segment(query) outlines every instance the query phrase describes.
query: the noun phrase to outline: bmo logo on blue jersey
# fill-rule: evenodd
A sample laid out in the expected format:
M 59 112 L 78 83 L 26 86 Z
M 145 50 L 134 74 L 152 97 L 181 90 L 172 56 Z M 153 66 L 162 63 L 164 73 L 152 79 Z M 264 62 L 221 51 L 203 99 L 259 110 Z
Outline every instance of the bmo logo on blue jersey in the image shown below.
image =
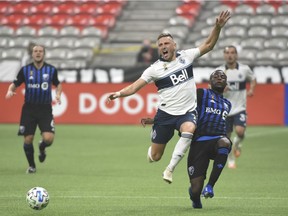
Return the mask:
M 184 81 L 189 79 L 189 77 L 186 69 L 182 69 L 180 73 L 179 72 L 175 74 L 170 75 L 170 79 L 171 79 L 173 85 L 176 85 Z
M 33 84 L 29 83 L 28 86 L 28 88 L 36 89 L 40 88 L 40 84 Z

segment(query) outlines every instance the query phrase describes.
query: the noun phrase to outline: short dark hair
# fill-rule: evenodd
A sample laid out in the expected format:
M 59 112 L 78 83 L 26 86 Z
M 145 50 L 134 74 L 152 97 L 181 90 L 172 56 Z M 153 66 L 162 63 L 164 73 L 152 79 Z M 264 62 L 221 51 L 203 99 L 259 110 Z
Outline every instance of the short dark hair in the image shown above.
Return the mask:
M 173 36 L 169 33 L 162 33 L 158 36 L 157 41 L 161 38 L 166 37 L 171 37 L 173 40 Z
M 226 50 L 226 49 L 233 48 L 234 49 L 236 54 L 238 53 L 237 50 L 237 48 L 233 45 L 228 45 L 230 46 L 226 46 L 224 49 L 224 54 Z

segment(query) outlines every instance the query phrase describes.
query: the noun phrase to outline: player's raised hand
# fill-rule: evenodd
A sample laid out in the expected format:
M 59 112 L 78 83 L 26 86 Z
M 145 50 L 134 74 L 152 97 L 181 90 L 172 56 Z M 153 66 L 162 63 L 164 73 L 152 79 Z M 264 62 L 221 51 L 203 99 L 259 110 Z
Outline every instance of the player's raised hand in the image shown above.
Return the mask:
M 120 97 L 121 93 L 120 95 L 120 92 L 113 92 L 109 94 L 109 97 L 108 95 L 106 102 L 107 100 L 107 104 L 108 103 L 115 99 Z
M 227 10 L 225 11 L 220 12 L 220 13 L 216 19 L 216 26 L 220 27 L 221 28 L 225 25 L 228 20 L 230 19 L 231 15 L 230 11 Z

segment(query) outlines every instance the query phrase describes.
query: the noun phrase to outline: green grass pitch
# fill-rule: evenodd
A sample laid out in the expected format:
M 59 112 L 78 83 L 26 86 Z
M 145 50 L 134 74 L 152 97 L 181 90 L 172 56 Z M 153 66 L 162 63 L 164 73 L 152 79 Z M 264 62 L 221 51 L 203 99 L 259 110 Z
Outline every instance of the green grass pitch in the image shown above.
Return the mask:
M 169 185 L 163 181 L 161 175 L 169 160 L 177 138 L 177 133 L 169 143 L 162 159 L 156 163 L 148 163 L 146 159 L 147 148 L 150 144 L 150 127 L 143 128 L 139 125 L 128 126 L 118 125 L 109 126 L 101 125 L 56 125 L 56 135 L 54 145 L 47 150 L 47 160 L 41 165 L 38 160 L 38 142 L 40 138 L 39 129 L 34 141 L 35 155 L 37 166 L 37 174 L 26 174 L 27 164 L 24 154 L 22 137 L 17 136 L 18 125 L 10 124 L 1 124 L 0 132 L 0 216 L 50 215 L 55 216 L 128 216 L 132 215 L 139 216 L 145 215 L 150 216 L 186 216 L 190 215 L 203 216 L 288 216 L 288 127 L 248 127 L 247 136 L 243 144 L 243 153 L 237 162 L 238 168 L 233 171 L 225 167 L 221 176 L 214 189 L 215 197 L 211 199 L 202 199 L 203 209 L 193 209 L 187 193 L 189 183 L 186 171 L 186 156 L 176 169 L 173 178 L 173 183 Z M 39 211 L 30 209 L 25 201 L 26 191 L 35 186 L 42 186 L 48 190 L 50 197 L 50 202 L 46 209 Z

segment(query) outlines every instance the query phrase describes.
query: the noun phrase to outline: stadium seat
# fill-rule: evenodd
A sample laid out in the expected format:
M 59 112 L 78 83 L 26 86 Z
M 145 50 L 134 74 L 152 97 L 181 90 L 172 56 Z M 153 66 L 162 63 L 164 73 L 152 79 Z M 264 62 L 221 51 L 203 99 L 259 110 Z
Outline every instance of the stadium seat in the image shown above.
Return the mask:
M 111 1 L 112 2 L 108 2 L 104 4 L 99 5 L 97 8 L 97 13 L 100 14 L 110 14 L 116 17 L 120 15 L 122 11 L 122 4 L 117 2 Z
M 23 55 L 26 50 L 27 49 L 12 48 L 11 49 L 3 50 L 2 53 L 2 59 L 9 60 L 20 60 L 23 56 Z
M 37 34 L 37 30 L 35 28 L 28 26 L 21 26 L 23 27 L 18 27 L 20 28 L 16 29 L 15 34 L 18 36 L 29 36 L 33 37 Z
M 89 48 L 76 48 L 78 49 L 74 49 L 68 52 L 67 57 L 69 59 L 76 59 L 80 60 L 80 59 L 84 60 L 88 60 L 92 59 L 93 55 L 93 49 Z
M 177 7 L 176 10 L 176 14 L 177 14 L 182 16 L 183 15 L 192 15 L 193 17 L 197 17 L 199 14 L 201 7 L 200 3 L 198 2 L 193 2 L 189 3 L 183 4 Z
M 237 36 L 240 37 L 245 37 L 246 35 L 246 27 L 245 27 L 241 25 L 237 25 L 239 26 L 233 25 L 235 26 L 226 26 L 228 27 L 223 29 L 224 31 L 224 35 L 227 37 Z
M 261 50 L 264 48 L 264 41 L 266 40 L 265 38 L 257 37 L 247 37 L 249 38 L 242 39 L 241 43 L 240 44 L 243 49 L 249 49 L 249 48 Z
M 260 37 L 264 37 L 268 38 L 270 35 L 270 29 L 269 31 L 268 27 L 260 25 L 256 26 L 251 26 L 248 30 L 248 32 L 247 32 L 249 36 L 253 37 L 257 36 Z
M 280 66 L 287 66 L 288 58 L 288 54 L 287 50 L 282 50 L 280 51 L 279 52 L 277 57 L 277 61 Z
M 47 48 L 46 53 L 45 55 L 48 62 L 48 58 L 50 60 L 65 60 L 67 57 L 67 53 L 71 52 L 70 51 L 69 47 L 68 49 L 60 48 L 56 48 L 54 49 L 48 49 Z
M 66 14 L 72 16 L 77 12 L 77 7 L 76 2 L 70 1 L 65 1 L 59 4 L 55 4 L 54 9 L 52 10 L 57 10 L 57 13 L 60 14 Z
M 56 39 L 55 39 L 52 44 L 52 48 L 68 48 L 73 49 L 76 41 L 78 40 L 78 37 L 61 37 Z
M 101 38 L 97 37 L 85 37 L 81 38 L 78 38 L 75 42 L 75 48 L 99 48 L 101 44 Z
M 1 36 L 13 36 L 14 34 L 14 28 L 7 26 L 3 26 L 5 25 L 1 26 L 0 27 Z
M 70 24 L 71 23 L 70 19 L 71 21 L 71 16 L 70 16 L 67 14 L 56 14 L 51 17 L 51 21 L 50 25 L 54 27 L 61 28 L 62 26 L 66 26 Z
M 258 6 L 257 5 L 255 12 L 256 10 L 256 14 L 268 14 L 273 15 L 277 13 L 277 12 L 274 6 L 273 6 L 269 4 L 262 4 Z
M 286 14 L 287 16 L 288 12 L 288 4 L 286 4 L 288 3 L 284 4 L 278 7 L 278 14 Z
M 283 25 L 279 25 L 277 26 L 272 26 L 271 31 L 271 35 L 274 36 L 279 36 L 283 37 L 281 36 L 287 37 L 288 35 L 288 30 L 287 26 Z
M 195 19 L 193 15 L 191 18 L 188 18 L 184 16 L 173 16 L 175 17 L 171 17 L 169 20 L 169 24 L 172 26 L 176 26 L 180 25 L 190 27 L 188 28 L 192 27 L 193 23 L 194 25 Z
M 33 2 L 31 1 L 20 1 L 13 4 L 12 11 L 9 13 L 18 14 L 28 15 L 30 14 L 30 10 L 33 5 Z
M 249 20 L 254 17 L 249 14 L 234 14 L 229 20 L 229 25 L 240 25 L 247 26 L 249 24 Z M 215 17 L 211 17 L 210 19 L 211 19 L 210 21 L 211 25 L 214 24 L 215 20 Z
M 41 2 L 37 3 L 39 4 L 35 4 L 31 7 L 30 12 L 31 10 L 31 14 L 43 14 L 47 15 L 55 13 L 55 11 L 53 10 L 55 3 L 56 2 L 50 1 L 45 1 Z
M 101 14 L 103 15 L 99 15 L 91 19 L 93 19 L 93 21 L 92 21 L 94 26 L 102 26 L 100 25 L 106 26 L 110 28 L 114 27 L 116 20 L 115 16 L 110 14 Z
M 45 26 L 47 27 L 40 28 L 38 31 L 38 35 L 42 37 L 48 36 L 53 37 L 54 37 L 58 36 L 59 32 L 57 28 L 50 26 Z
M 48 48 L 52 47 L 53 42 L 55 39 L 55 37 L 45 36 L 40 36 L 42 37 L 37 37 L 35 40 L 35 42 L 44 46 L 47 48 L 48 46 Z
M 9 46 L 11 48 L 21 48 L 26 49 L 31 41 L 34 41 L 34 37 L 26 36 L 27 37 L 23 36 L 18 36 L 20 37 L 11 38 L 9 41 L 8 47 Z
M 88 1 L 86 2 L 85 2 L 79 5 L 75 10 L 75 14 L 89 14 L 93 16 L 99 15 L 98 14 L 97 9 L 99 6 L 97 2 L 92 1 Z
M 234 13 L 237 14 L 254 14 L 255 12 L 254 8 L 252 6 L 245 4 L 241 4 L 237 6 L 236 6 L 234 10 Z
M 272 15 L 268 14 L 258 14 L 260 15 L 251 16 L 251 18 L 249 20 L 249 24 L 253 26 L 254 25 L 259 25 L 270 26 L 270 22 L 272 17 Z
M 273 37 L 275 38 L 270 38 L 270 39 L 265 41 L 264 43 L 264 47 L 270 49 L 270 48 L 274 48 L 283 50 L 287 50 L 288 48 L 288 41 L 287 37 Z
M 260 51 L 262 52 L 257 52 L 256 55 L 256 60 L 258 64 L 263 65 L 274 65 L 274 64 L 278 57 L 279 51 L 279 49 L 266 49 L 264 50 Z
M 288 22 L 287 15 L 281 14 L 280 15 L 274 16 L 270 19 L 272 20 L 270 21 L 273 26 L 281 25 L 285 25 L 288 26 Z
M 219 39 L 216 45 L 217 45 L 217 47 L 223 50 L 224 50 L 225 47 L 230 45 L 239 46 L 241 42 L 244 39 L 241 37 L 234 36 L 232 37 L 225 37 L 219 38 Z
M 59 31 L 59 36 L 71 36 L 75 37 L 80 36 L 80 32 L 81 32 L 79 28 L 72 26 L 68 26 L 61 28 Z

